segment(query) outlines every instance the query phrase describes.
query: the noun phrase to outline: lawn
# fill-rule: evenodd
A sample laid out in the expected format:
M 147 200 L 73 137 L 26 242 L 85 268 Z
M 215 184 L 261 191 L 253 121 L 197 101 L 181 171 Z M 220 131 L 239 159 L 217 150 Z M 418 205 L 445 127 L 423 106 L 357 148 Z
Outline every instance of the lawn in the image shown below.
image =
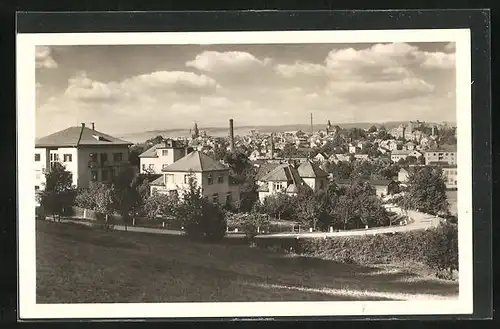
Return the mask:
M 458 297 L 458 283 L 443 281 L 395 266 L 363 266 L 352 264 L 341 264 L 330 261 L 269 251 L 238 244 L 232 239 L 220 244 L 207 244 L 190 242 L 181 236 L 168 236 L 142 233 L 99 230 L 76 224 L 37 221 L 37 303 L 173 302 L 268 301 L 308 301 L 392 300 L 439 299 L 453 299 Z

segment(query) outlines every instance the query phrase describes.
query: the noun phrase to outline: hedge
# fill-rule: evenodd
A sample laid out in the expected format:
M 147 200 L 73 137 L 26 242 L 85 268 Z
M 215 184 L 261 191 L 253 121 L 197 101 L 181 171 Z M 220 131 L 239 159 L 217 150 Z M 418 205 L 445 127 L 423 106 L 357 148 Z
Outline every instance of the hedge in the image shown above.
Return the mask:
M 444 223 L 436 228 L 426 230 L 405 232 L 399 232 L 392 234 L 384 234 L 344 237 L 326 238 L 313 239 L 309 238 L 255 239 L 254 243 L 258 246 L 268 248 L 277 248 L 287 251 L 291 250 L 300 254 L 346 263 L 375 264 L 401 263 L 406 264 L 422 264 L 434 270 L 437 276 L 451 277 L 454 270 L 458 270 L 458 232 L 456 224 Z

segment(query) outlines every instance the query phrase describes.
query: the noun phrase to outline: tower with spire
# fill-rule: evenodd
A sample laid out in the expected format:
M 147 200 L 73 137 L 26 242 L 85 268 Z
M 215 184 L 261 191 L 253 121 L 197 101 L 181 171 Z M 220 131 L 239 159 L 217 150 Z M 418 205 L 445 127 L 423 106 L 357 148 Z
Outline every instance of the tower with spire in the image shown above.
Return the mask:
M 198 138 L 199 136 L 199 131 L 196 121 L 194 124 L 192 136 L 194 138 Z

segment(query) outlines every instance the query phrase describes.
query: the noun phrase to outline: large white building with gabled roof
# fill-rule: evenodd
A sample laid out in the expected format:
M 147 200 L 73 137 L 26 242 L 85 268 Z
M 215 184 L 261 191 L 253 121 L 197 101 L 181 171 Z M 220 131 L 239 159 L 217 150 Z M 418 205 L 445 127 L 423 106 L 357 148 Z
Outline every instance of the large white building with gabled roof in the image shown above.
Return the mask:
M 232 184 L 230 180 L 230 168 L 200 151 L 194 151 L 166 166 L 162 170 L 162 176 L 157 179 L 150 184 L 151 192 L 178 194 L 181 198 L 183 194 L 189 187 L 189 181 L 190 177 L 194 178 L 198 186 L 201 187 L 202 195 L 212 202 L 217 202 L 220 204 L 224 204 L 228 203 L 236 206 L 240 199 L 240 194 L 239 185 Z
M 45 173 L 50 170 L 51 166 L 56 162 L 63 164 L 68 171 L 71 172 L 74 186 L 78 188 L 88 188 L 91 181 L 102 182 L 109 182 L 122 168 L 129 168 L 129 147 L 132 143 L 122 140 L 95 130 L 94 123 L 90 129 L 83 124 L 81 126 L 71 127 L 38 139 L 35 142 L 34 164 L 35 180 L 35 191 L 39 190 L 43 190 L 45 181 Z

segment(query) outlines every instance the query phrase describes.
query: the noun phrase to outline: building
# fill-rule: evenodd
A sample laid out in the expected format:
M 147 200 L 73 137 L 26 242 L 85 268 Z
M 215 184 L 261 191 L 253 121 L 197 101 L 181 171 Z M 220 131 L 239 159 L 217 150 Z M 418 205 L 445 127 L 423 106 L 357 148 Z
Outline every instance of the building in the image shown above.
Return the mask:
M 109 182 L 117 173 L 126 168 L 130 168 L 129 160 L 129 146 L 133 144 L 95 130 L 95 125 L 88 129 L 83 122 L 80 126 L 71 127 L 41 138 L 37 139 L 35 143 L 34 165 L 35 177 L 35 190 L 42 190 L 45 182 L 45 173 L 50 170 L 53 164 L 58 162 L 64 165 L 66 169 L 72 174 L 72 182 L 75 187 L 80 188 L 88 188 L 91 182 Z
M 455 165 L 451 165 L 447 166 L 441 166 L 442 170 L 445 181 L 446 188 L 451 190 L 456 189 L 457 189 L 458 185 L 457 184 L 457 166 Z
M 217 202 L 222 205 L 228 203 L 236 206 L 240 199 L 240 194 L 239 185 L 230 183 L 229 168 L 200 151 L 194 151 L 176 161 L 169 165 L 162 168 L 162 176 L 150 184 L 151 192 L 166 193 L 170 193 L 175 194 L 182 198 L 183 194 L 189 187 L 189 180 L 192 176 L 201 189 L 202 195 L 212 202 Z
M 399 192 L 399 187 L 398 183 L 392 180 L 359 180 L 362 182 L 369 183 L 374 189 L 377 196 L 381 197 L 385 197 L 385 196 L 394 194 Z M 335 183 L 340 186 L 351 186 L 353 182 L 352 180 L 339 180 Z
M 319 191 L 327 188 L 329 179 L 328 178 L 328 174 L 323 170 L 316 164 L 309 160 L 300 165 L 297 169 L 298 173 L 300 177 L 304 182 L 307 185 L 314 191 Z
M 186 155 L 187 149 L 181 141 L 168 139 L 160 143 L 155 145 L 150 148 L 139 155 L 140 165 L 140 173 L 145 174 L 147 173 L 152 174 L 162 174 L 162 169 L 178 160 Z
M 409 173 L 406 169 L 403 168 L 402 167 L 398 173 L 398 181 L 401 183 L 406 183 L 408 179 Z
M 285 193 L 289 195 L 296 195 L 300 186 L 304 186 L 305 184 L 301 178 L 297 170 L 293 165 L 287 163 L 285 164 L 279 164 L 273 168 L 269 167 L 270 171 L 265 174 L 262 173 L 256 177 L 258 187 L 257 191 L 261 202 L 268 196 L 278 193 Z
M 319 162 L 322 163 L 328 160 L 328 156 L 324 153 L 323 152 L 319 152 L 314 158 L 314 160 Z
M 395 162 L 396 164 L 400 159 L 406 160 L 406 159 L 409 155 L 411 151 L 403 150 L 395 150 L 391 152 L 391 161 Z
M 457 165 L 457 155 L 456 146 L 451 146 L 446 148 L 434 149 L 430 149 L 425 151 L 424 155 L 426 164 L 437 163 L 452 165 Z

